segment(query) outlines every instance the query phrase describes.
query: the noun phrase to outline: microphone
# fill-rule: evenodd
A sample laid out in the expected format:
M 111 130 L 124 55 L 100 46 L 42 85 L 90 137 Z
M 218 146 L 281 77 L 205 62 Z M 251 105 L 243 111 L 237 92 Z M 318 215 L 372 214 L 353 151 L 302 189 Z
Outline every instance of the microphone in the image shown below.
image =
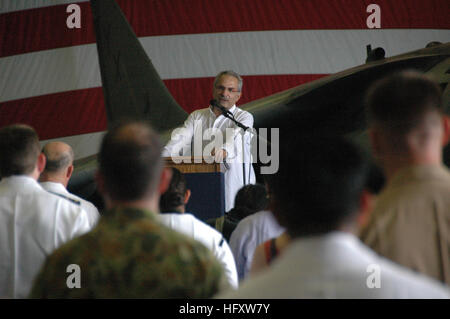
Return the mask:
M 221 105 L 215 99 L 211 99 L 213 100 L 210 100 L 210 105 L 213 105 L 211 106 L 216 107 L 221 110 L 223 115 L 227 117 L 230 115 L 231 117 L 232 115 L 232 113 L 226 109 L 226 108 Z
M 223 115 L 231 120 L 236 123 L 237 127 L 238 126 L 245 130 L 244 131 L 248 129 L 249 127 L 246 126 L 239 122 L 235 119 L 233 114 L 224 107 L 218 103 L 219 102 L 214 99 L 210 100 L 210 105 L 214 107 L 216 107 L 221 110 Z

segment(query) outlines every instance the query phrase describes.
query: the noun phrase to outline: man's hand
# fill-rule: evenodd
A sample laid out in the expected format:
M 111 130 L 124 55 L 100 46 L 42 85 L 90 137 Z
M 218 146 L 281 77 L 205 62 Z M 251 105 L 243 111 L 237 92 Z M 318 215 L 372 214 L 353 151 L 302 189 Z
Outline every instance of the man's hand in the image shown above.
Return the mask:
M 227 154 L 226 150 L 222 149 L 213 149 L 210 155 L 215 157 L 215 162 L 222 162 L 226 159 L 227 155 Z

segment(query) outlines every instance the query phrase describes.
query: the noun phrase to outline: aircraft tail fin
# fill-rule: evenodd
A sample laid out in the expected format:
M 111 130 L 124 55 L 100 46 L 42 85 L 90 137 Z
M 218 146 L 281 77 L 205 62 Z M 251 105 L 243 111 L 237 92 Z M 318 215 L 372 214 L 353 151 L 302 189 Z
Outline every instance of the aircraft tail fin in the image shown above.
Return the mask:
M 148 120 L 155 130 L 161 132 L 180 125 L 188 115 L 174 99 L 161 79 L 159 75 L 118 5 L 114 0 L 90 0 L 93 15 L 101 75 L 107 116 L 108 126 L 122 119 L 141 119 Z

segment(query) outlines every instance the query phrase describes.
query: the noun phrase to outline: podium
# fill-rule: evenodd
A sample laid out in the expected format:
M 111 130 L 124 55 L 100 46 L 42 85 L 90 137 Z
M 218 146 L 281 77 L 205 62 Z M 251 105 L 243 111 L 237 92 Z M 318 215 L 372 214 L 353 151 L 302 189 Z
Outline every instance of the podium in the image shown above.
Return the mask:
M 224 174 L 225 168 L 223 163 L 219 163 L 213 162 L 213 157 L 199 157 L 182 156 L 173 158 L 169 157 L 164 157 L 164 163 L 166 167 L 173 167 L 178 169 L 185 176 L 187 184 L 187 188 L 191 190 L 191 196 L 186 208 L 186 212 L 190 213 L 203 221 L 213 218 L 217 218 L 223 216 L 225 211 L 225 191 Z

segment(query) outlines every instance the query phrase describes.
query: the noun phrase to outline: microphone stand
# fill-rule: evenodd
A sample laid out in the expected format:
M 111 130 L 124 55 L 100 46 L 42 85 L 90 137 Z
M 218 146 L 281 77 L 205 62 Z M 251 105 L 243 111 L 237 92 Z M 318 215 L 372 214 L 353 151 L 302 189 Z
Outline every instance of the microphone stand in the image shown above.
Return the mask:
M 230 119 L 239 127 L 245 130 L 249 129 L 250 128 L 246 126 L 241 123 L 235 119 L 233 114 L 215 100 L 211 100 L 210 102 L 211 106 L 216 107 L 220 110 L 224 116 Z
M 216 107 L 221 110 L 222 114 L 223 115 L 234 122 L 236 125 L 244 130 L 242 141 L 242 152 L 244 156 L 245 148 L 244 146 L 245 142 L 245 132 L 250 128 L 235 119 L 233 114 L 215 100 L 211 100 L 210 103 L 213 107 Z M 243 155 L 243 184 L 245 187 L 246 183 L 246 179 L 245 174 L 246 176 L 245 164 L 245 160 Z M 250 166 L 249 168 L 249 182 L 250 180 Z M 258 136 L 257 132 L 255 136 Z M 250 157 L 250 162 L 251 160 L 251 155 Z

